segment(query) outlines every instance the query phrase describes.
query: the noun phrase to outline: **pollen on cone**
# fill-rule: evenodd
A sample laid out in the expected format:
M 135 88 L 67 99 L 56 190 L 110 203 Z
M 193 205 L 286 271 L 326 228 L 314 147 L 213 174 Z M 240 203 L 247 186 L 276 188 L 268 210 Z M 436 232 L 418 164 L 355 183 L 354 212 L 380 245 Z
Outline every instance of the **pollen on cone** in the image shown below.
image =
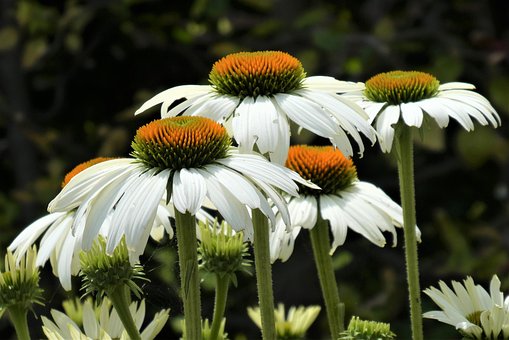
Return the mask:
M 386 102 L 393 105 L 410 102 L 414 102 L 432 97 L 438 92 L 439 82 L 433 75 L 424 72 L 414 71 L 390 71 L 392 72 L 381 73 L 374 76 L 364 83 L 366 84 L 365 94 L 368 99 L 378 102 Z
M 304 70 L 300 61 L 296 58 L 287 53 L 279 51 L 261 51 L 257 52 L 241 52 L 228 55 L 217 61 L 213 66 L 209 76 L 210 81 L 214 87 L 219 93 L 242 97 L 250 96 L 255 97 L 259 95 L 269 95 L 277 93 L 285 93 L 300 88 L 301 83 L 305 76 Z
M 231 143 L 225 128 L 216 122 L 208 118 L 193 116 L 185 116 L 156 120 L 139 128 L 132 144 L 134 150 L 133 156 L 139 159 L 150 167 L 155 167 L 163 169 L 175 169 L 199 167 L 209 163 L 216 159 L 224 157 Z
M 299 145 L 290 147 L 286 166 L 306 179 L 311 181 L 323 189 L 319 192 L 316 190 L 305 187 L 300 188 L 300 192 L 306 194 L 335 193 L 348 187 L 357 177 L 356 169 L 351 159 L 344 156 L 341 151 L 331 146 L 316 146 Z

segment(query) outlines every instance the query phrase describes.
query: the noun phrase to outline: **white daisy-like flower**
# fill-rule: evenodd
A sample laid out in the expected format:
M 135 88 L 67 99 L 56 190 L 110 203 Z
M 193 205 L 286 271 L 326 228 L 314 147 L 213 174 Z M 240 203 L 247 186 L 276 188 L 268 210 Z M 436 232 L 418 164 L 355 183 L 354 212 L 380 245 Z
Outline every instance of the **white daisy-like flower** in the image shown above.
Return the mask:
M 358 84 L 342 92 L 348 98 L 353 100 L 366 111 L 377 132 L 382 152 L 390 152 L 393 145 L 395 126 L 399 123 L 420 128 L 427 119 L 434 119 L 440 128 L 447 127 L 451 117 L 468 131 L 474 130 L 473 118 L 482 125 L 490 124 L 494 127 L 498 127 L 501 123 L 500 117 L 486 98 L 472 90 L 476 87 L 470 83 L 454 82 L 441 84 L 434 76 L 423 72 L 411 71 L 393 71 L 376 75 L 366 81 L 364 86 Z
M 349 100 L 335 94 L 351 88 L 354 84 L 322 76 L 307 77 L 300 61 L 287 53 L 276 51 L 263 51 L 261 52 L 244 52 L 231 54 L 221 59 L 214 64 L 209 76 L 210 85 L 184 85 L 171 88 L 158 94 L 143 104 L 136 112 L 137 114 L 161 103 L 161 117 L 171 117 L 179 114 L 205 116 L 233 128 L 232 134 L 242 153 L 256 149 L 261 153 L 270 157 L 271 161 L 281 164 L 285 161 L 290 143 L 290 119 L 300 127 L 326 138 L 348 155 L 353 155 L 353 150 L 347 134 L 351 136 L 358 145 L 360 155 L 365 150 L 359 132 L 365 135 L 372 143 L 376 140 L 374 131 L 367 122 L 368 116 L 356 105 Z M 170 109 L 174 101 L 185 98 L 183 102 Z
M 69 182 L 49 205 L 49 212 L 65 212 L 77 208 L 73 226 L 86 244 L 97 237 L 98 231 L 97 224 L 111 214 L 111 226 L 107 235 L 107 252 L 111 253 L 124 235 L 130 253 L 138 255 L 143 252 L 161 199 L 171 199 L 175 209 L 182 213 L 197 214 L 207 197 L 233 229 L 243 230 L 249 240 L 253 232 L 249 209 L 259 209 L 274 222 L 275 216 L 267 200 L 268 196 L 276 205 L 288 225 L 290 219 L 285 203 L 277 190 L 281 190 L 291 195 L 297 195 L 297 183 L 313 186 L 292 171 L 279 165 L 271 163 L 258 154 L 241 154 L 230 145 L 231 141 L 224 127 L 206 117 L 175 117 L 154 121 L 138 129 L 132 145 L 134 158 L 116 159 L 99 163 L 79 173 Z
M 72 227 L 78 211 L 76 207 L 68 211 L 56 212 L 43 216 L 26 227 L 13 241 L 8 248 L 14 255 L 18 261 L 22 258 L 28 249 L 42 236 L 39 245 L 40 250 L 37 255 L 36 266 L 43 266 L 49 258 L 54 275 L 58 277 L 64 289 L 71 290 L 71 276 L 78 274 L 80 267 L 79 254 L 82 249 L 90 249 L 93 239 L 88 239 L 86 243 L 82 242 L 81 234 L 76 234 Z M 173 230 L 169 219 L 175 217 L 173 206 L 162 199 L 157 207 L 157 212 L 150 231 L 150 236 L 157 241 L 161 241 L 166 233 L 172 238 Z M 66 186 L 72 178 L 85 169 L 99 163 L 113 159 L 100 157 L 80 164 L 65 176 L 62 187 Z M 103 221 L 95 220 L 99 235 L 106 236 L 112 227 L 111 222 L 111 216 L 107 216 Z M 200 209 L 197 214 L 197 218 L 202 221 L 211 219 L 210 214 Z
M 83 304 L 82 309 L 82 318 L 83 330 L 75 322 L 65 314 L 52 308 L 51 313 L 53 321 L 42 315 L 43 331 L 49 340 L 80 339 L 84 340 L 93 339 L 98 339 L 109 340 L 114 339 L 127 340 L 129 337 L 116 311 L 112 306 L 108 299 L 103 299 L 99 313 L 95 312 L 91 299 L 87 299 Z M 158 312 L 153 319 L 144 329 L 141 333 L 141 339 L 146 340 L 153 340 L 160 332 L 168 320 L 169 309 Z M 145 300 L 139 302 L 132 302 L 129 309 L 138 330 L 140 331 L 145 318 Z
M 509 338 L 509 297 L 504 298 L 504 294 L 500 290 L 500 280 L 495 274 L 490 283 L 490 291 L 488 292 L 482 287 L 474 283 L 472 277 L 467 277 L 462 284 L 456 281 L 452 281 L 452 289 L 447 286 L 442 280 L 439 283 L 440 290 L 432 286 L 424 291 L 442 310 L 423 313 L 423 317 L 434 319 L 453 326 L 465 337 L 471 339 L 499 339 L 500 335 L 504 339 Z
M 369 183 L 358 180 L 356 169 L 351 159 L 347 158 L 337 149 L 331 146 L 313 146 L 300 145 L 290 147 L 286 166 L 296 172 L 304 178 L 318 185 L 322 190 L 304 187 L 300 187 L 300 197 L 288 197 L 288 209 L 292 218 L 291 229 L 287 231 L 292 233 L 295 228 L 313 229 L 319 217 L 329 223 L 333 237 L 331 254 L 341 245 L 345 242 L 348 228 L 360 234 L 378 246 L 382 247 L 387 243 L 383 232 L 391 232 L 393 239 L 393 246 L 396 245 L 397 237 L 395 227 L 403 227 L 402 208 L 397 204 L 379 188 Z M 293 248 L 293 242 L 282 242 L 282 246 L 279 252 L 279 258 L 286 259 Z M 417 236 L 420 240 L 420 230 L 416 227 Z

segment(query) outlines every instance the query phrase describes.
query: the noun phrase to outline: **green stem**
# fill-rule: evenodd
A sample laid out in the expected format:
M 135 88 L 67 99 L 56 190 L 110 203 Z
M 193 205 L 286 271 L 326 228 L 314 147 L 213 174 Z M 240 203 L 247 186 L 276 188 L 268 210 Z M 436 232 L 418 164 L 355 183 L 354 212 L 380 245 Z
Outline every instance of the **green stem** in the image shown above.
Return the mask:
M 220 275 L 216 274 L 216 280 L 215 303 L 214 308 L 213 319 L 211 327 L 210 336 L 209 340 L 215 340 L 218 338 L 219 332 L 224 315 L 226 304 L 230 278 L 229 280 L 229 276 L 225 275 L 221 277 Z
M 405 253 L 410 306 L 410 313 L 412 333 L 413 340 L 423 340 L 422 314 L 419 278 L 418 259 L 416 233 L 416 221 L 415 200 L 414 177 L 413 149 L 412 128 L 402 125 L 399 138 L 396 143 L 398 154 L 398 168 L 401 200 L 403 212 Z
M 268 220 L 258 208 L 252 211 L 252 217 L 254 232 L 254 253 L 258 295 L 261 316 L 262 328 L 262 335 L 263 339 L 270 340 L 276 339 L 273 293 L 272 280 L 269 243 L 269 229 Z
M 330 247 L 330 242 L 329 231 L 327 222 L 318 215 L 316 224 L 310 231 L 311 240 L 315 263 L 317 270 L 323 296 L 325 303 L 330 330 L 332 339 L 337 339 L 339 335 L 344 329 L 344 304 L 340 302 L 338 289 L 331 257 L 329 253 Z
M 10 319 L 15 329 L 17 336 L 18 340 L 31 340 L 27 320 L 27 316 L 28 310 L 18 305 L 14 305 L 8 308 L 8 310 Z
M 197 253 L 196 221 L 194 216 L 189 213 L 182 214 L 175 209 L 176 228 L 176 232 L 178 244 L 178 250 L 180 269 L 181 291 L 184 309 L 185 329 L 186 339 L 193 340 L 202 338 L 201 331 L 201 305 L 198 266 Z
M 141 340 L 141 336 L 137 328 L 133 318 L 129 309 L 130 299 L 130 290 L 128 286 L 122 285 L 107 291 L 107 295 L 116 311 L 127 333 L 131 339 L 136 340 Z

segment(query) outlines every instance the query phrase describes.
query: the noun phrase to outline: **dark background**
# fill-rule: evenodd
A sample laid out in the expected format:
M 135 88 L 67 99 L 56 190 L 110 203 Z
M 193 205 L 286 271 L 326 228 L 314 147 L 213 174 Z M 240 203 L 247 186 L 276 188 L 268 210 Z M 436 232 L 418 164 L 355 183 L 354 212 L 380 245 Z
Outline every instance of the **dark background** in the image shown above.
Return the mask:
M 97 156 L 127 156 L 130 150 L 130 141 L 137 127 L 159 116 L 157 109 L 135 118 L 132 114 L 144 101 L 159 91 L 181 84 L 205 84 L 213 62 L 226 54 L 237 51 L 278 50 L 289 52 L 300 59 L 309 75 L 330 75 L 342 80 L 362 81 L 379 72 L 397 69 L 430 71 L 442 82 L 463 81 L 475 84 L 479 92 L 490 100 L 502 118 L 502 128 L 495 129 L 476 126 L 475 132 L 467 133 L 452 120 L 448 129 L 427 128 L 415 151 L 417 219 L 424 236 L 420 251 L 422 289 L 437 284 L 438 280 L 462 280 L 467 274 L 487 288 L 492 275 L 498 273 L 505 291 L 509 292 L 509 133 L 506 121 L 509 113 L 509 3 L 505 1 L 452 0 L 324 1 L 216 0 L 178 1 L 135 0 L 111 1 L 54 1 L 0 0 L 0 255 L 19 232 L 33 220 L 45 214 L 46 204 L 59 192 L 61 179 L 74 165 Z M 345 245 L 336 251 L 335 260 L 341 296 L 346 304 L 347 320 L 352 315 L 388 322 L 401 339 L 409 339 L 409 329 L 402 241 L 394 248 L 379 249 L 351 231 Z M 150 317 L 157 309 L 171 307 L 170 320 L 161 338 L 174 338 L 180 312 L 175 275 L 175 240 L 150 244 L 142 261 L 152 281 L 145 288 Z M 321 304 L 320 291 L 313 264 L 311 248 L 306 233 L 301 234 L 294 254 L 287 263 L 273 265 L 275 300 L 287 304 Z M 232 287 L 227 314 L 227 329 L 232 339 L 257 339 L 260 335 L 245 313 L 245 308 L 256 303 L 255 278 L 242 276 L 236 289 Z M 355 160 L 360 179 L 373 182 L 399 202 L 395 162 L 375 146 L 366 150 L 364 158 Z M 35 310 L 48 316 L 50 306 L 59 308 L 63 298 L 67 297 L 47 266 L 41 275 L 47 304 Z M 453 328 L 431 320 L 424 320 L 426 339 L 458 338 Z M 324 309 L 309 333 L 309 338 L 326 338 L 328 334 Z M 206 283 L 203 295 L 203 315 L 211 317 L 213 293 Z M 304 132 L 293 139 L 295 143 L 327 143 Z M 38 336 L 40 320 L 30 316 L 32 336 Z M 0 335 L 12 333 L 4 317 L 0 322 Z M 423 295 L 423 310 L 428 311 L 437 307 Z

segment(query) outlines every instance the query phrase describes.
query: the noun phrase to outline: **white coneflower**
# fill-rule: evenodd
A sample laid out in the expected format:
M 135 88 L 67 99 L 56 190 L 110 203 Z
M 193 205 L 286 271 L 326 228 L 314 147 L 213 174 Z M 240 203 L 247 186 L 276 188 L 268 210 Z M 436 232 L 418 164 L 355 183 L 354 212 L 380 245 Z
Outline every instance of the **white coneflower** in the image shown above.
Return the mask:
M 462 336 L 469 339 L 484 339 L 495 340 L 501 337 L 505 339 L 509 338 L 509 297 L 504 298 L 504 294 L 500 290 L 500 281 L 495 274 L 490 283 L 490 291 L 488 292 L 482 287 L 474 283 L 472 277 L 467 277 L 462 284 L 456 281 L 452 281 L 452 289 L 447 286 L 443 281 L 439 281 L 439 289 L 431 287 L 424 291 L 442 310 L 423 313 L 423 317 L 434 319 L 453 326 L 459 331 Z
M 399 122 L 406 125 L 420 128 L 425 121 L 430 118 L 436 121 L 439 127 L 443 128 L 448 125 L 450 118 L 454 119 L 464 128 L 468 131 L 474 130 L 473 118 L 483 125 L 491 124 L 494 128 L 501 124 L 500 117 L 486 98 L 472 90 L 476 88 L 473 84 L 454 82 L 441 84 L 433 75 L 424 72 L 412 71 L 392 71 L 378 74 L 369 79 L 361 88 L 353 89 L 344 92 L 346 96 L 355 100 L 368 114 L 378 133 L 378 138 L 382 151 L 391 152 L 395 132 L 394 127 Z
M 353 151 L 347 133 L 357 142 L 361 155 L 364 149 L 359 131 L 374 142 L 375 138 L 374 131 L 366 121 L 368 117 L 359 107 L 347 99 L 337 95 L 345 89 L 358 88 L 355 84 L 340 81 L 330 77 L 321 76 L 307 77 L 300 61 L 287 53 L 276 51 L 261 51 L 257 52 L 243 52 L 227 55 L 214 64 L 209 76 L 210 85 L 187 85 L 174 87 L 160 93 L 145 103 L 137 110 L 136 114 L 162 103 L 160 115 L 164 118 L 180 114 L 205 116 L 232 127 L 234 137 L 242 153 L 255 148 L 263 154 L 268 154 L 271 160 L 280 164 L 284 163 L 290 143 L 290 119 L 300 127 L 326 138 L 348 155 L 352 155 Z M 185 97 L 186 100 L 169 110 L 170 105 L 175 101 Z

